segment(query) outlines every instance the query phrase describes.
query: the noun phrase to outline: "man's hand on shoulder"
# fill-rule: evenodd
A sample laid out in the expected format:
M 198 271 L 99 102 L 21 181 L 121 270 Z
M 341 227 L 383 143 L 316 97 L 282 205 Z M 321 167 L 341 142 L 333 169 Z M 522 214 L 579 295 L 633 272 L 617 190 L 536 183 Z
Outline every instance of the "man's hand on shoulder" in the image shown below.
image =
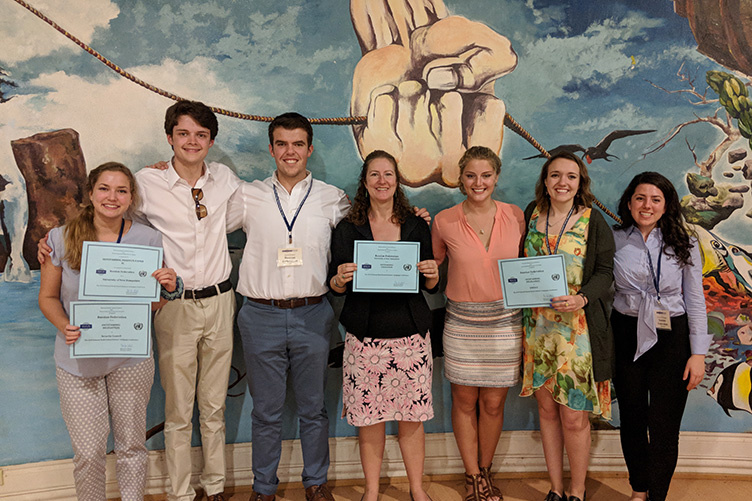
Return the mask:
M 169 168 L 169 164 L 167 162 L 163 161 L 158 161 L 157 163 L 145 166 L 144 168 L 154 169 L 161 170 L 166 170 Z
M 44 264 L 45 260 L 50 256 L 52 249 L 47 242 L 49 235 L 48 231 L 38 242 L 38 249 L 37 258 L 40 264 Z

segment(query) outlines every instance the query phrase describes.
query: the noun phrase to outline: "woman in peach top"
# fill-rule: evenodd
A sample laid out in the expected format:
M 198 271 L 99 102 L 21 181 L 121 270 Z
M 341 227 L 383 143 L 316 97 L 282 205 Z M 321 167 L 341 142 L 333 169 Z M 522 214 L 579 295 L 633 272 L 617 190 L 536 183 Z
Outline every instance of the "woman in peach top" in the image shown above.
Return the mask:
M 459 161 L 460 175 L 460 189 L 467 199 L 439 213 L 434 220 L 432 235 L 434 255 L 438 263 L 449 257 L 446 293 L 448 300 L 444 335 L 445 375 L 451 384 L 453 401 L 452 414 L 453 430 L 466 471 L 466 501 L 502 500 L 501 491 L 493 484 L 490 468 L 503 425 L 503 411 L 508 389 L 519 382 L 523 333 L 521 310 L 504 308 L 497 259 L 518 258 L 524 227 L 524 215 L 519 207 L 494 200 L 492 195 L 499 178 L 501 161 L 493 151 L 486 147 L 477 146 L 469 148 Z

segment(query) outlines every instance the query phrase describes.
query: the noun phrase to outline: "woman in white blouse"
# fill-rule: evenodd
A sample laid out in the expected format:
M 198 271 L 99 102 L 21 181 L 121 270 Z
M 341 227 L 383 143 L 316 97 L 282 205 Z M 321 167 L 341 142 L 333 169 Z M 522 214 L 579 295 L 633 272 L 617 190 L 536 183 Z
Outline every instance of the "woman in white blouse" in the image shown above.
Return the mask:
M 611 321 L 615 339 L 616 365 L 614 382 L 621 419 L 621 441 L 632 488 L 631 500 L 664 501 L 677 462 L 680 425 L 689 392 L 701 382 L 705 374 L 704 359 L 710 344 L 702 283 L 702 263 L 697 241 L 683 218 L 677 192 L 669 180 L 656 172 L 644 172 L 634 177 L 621 198 L 618 212 L 623 223 L 615 227 L 614 236 L 616 246 L 614 273 L 616 291 Z

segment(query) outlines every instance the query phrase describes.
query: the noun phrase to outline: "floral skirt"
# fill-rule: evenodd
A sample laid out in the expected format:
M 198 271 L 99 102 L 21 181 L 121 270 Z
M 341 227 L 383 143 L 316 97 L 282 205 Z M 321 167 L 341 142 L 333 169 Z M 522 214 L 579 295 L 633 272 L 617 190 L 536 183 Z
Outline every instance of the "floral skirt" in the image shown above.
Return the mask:
M 530 396 L 537 390 L 542 388 L 550 392 L 557 403 L 578 411 L 588 411 L 607 420 L 611 420 L 611 406 L 610 381 L 596 382 L 594 377 L 588 328 L 584 310 L 565 313 L 561 313 L 549 308 L 524 309 L 523 322 L 525 333 L 523 359 L 523 375 L 521 396 Z
M 415 334 L 405 338 L 385 339 L 365 338 L 362 342 L 348 331 L 345 340 L 343 367 L 343 416 L 347 416 L 347 422 L 355 427 L 367 426 L 387 421 L 404 421 L 423 422 L 434 417 L 431 394 L 433 362 L 429 335 Z

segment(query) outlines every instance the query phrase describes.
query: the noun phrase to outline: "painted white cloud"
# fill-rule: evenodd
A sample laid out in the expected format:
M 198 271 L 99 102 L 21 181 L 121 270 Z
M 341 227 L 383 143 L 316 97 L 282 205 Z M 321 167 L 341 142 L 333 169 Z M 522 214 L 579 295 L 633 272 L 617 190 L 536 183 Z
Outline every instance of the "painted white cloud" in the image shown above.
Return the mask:
M 525 5 L 532 12 L 534 19 L 534 24 L 540 26 L 546 26 L 553 25 L 552 29 L 560 29 L 563 34 L 567 34 L 569 30 L 562 23 L 566 16 L 565 10 L 566 8 L 564 5 L 560 6 L 555 6 L 544 8 L 536 8 L 534 5 L 534 0 L 526 0 Z
M 567 132 L 589 132 L 595 130 L 610 131 L 618 129 L 650 129 L 655 128 L 653 122 L 653 117 L 642 112 L 638 107 L 631 103 L 627 103 L 622 106 L 609 112 L 609 114 L 567 125 L 563 130 Z
M 565 96 L 575 100 L 580 97 L 576 90 L 567 91 L 567 86 L 574 82 L 587 82 L 587 85 L 606 89 L 622 78 L 630 77 L 631 58 L 628 48 L 630 39 L 647 38 L 649 30 L 659 28 L 664 22 L 659 19 L 649 18 L 640 13 L 633 13 L 628 17 L 620 21 L 608 19 L 592 25 L 581 35 L 565 38 L 548 36 L 524 45 L 521 50 L 520 64 L 512 76 L 525 91 L 519 95 L 528 94 L 529 98 L 523 98 L 528 112 L 544 108 L 551 101 Z M 546 72 L 541 72 L 539 68 L 546 68 Z
M 0 16 L 0 31 L 5 39 L 0 60 L 10 65 L 39 56 L 45 56 L 60 48 L 76 51 L 81 51 L 74 43 L 55 31 L 42 20 L 20 5 L 13 2 L 6 2 L 2 9 L 2 16 Z M 69 0 L 32 0 L 31 5 L 62 27 L 86 43 L 90 42 L 96 29 L 108 26 L 110 21 L 119 14 L 119 7 L 109 0 L 90 0 L 73 2 Z
M 14 175 L 17 171 L 10 147 L 10 141 L 37 133 L 72 127 L 80 134 L 80 141 L 89 170 L 104 161 L 120 161 L 135 169 L 149 162 L 169 158 L 170 152 L 163 129 L 164 111 L 173 102 L 111 73 L 94 80 L 60 72 L 41 75 L 28 83 L 32 87 L 46 88 L 46 93 L 20 95 L 2 105 L 0 129 L 0 171 Z M 201 99 L 207 103 L 235 109 L 239 106 L 234 93 L 216 76 L 213 59 L 197 59 L 185 65 L 169 59 L 159 66 L 145 66 L 128 69 L 143 79 L 186 98 Z M 224 133 L 222 141 L 233 140 Z

